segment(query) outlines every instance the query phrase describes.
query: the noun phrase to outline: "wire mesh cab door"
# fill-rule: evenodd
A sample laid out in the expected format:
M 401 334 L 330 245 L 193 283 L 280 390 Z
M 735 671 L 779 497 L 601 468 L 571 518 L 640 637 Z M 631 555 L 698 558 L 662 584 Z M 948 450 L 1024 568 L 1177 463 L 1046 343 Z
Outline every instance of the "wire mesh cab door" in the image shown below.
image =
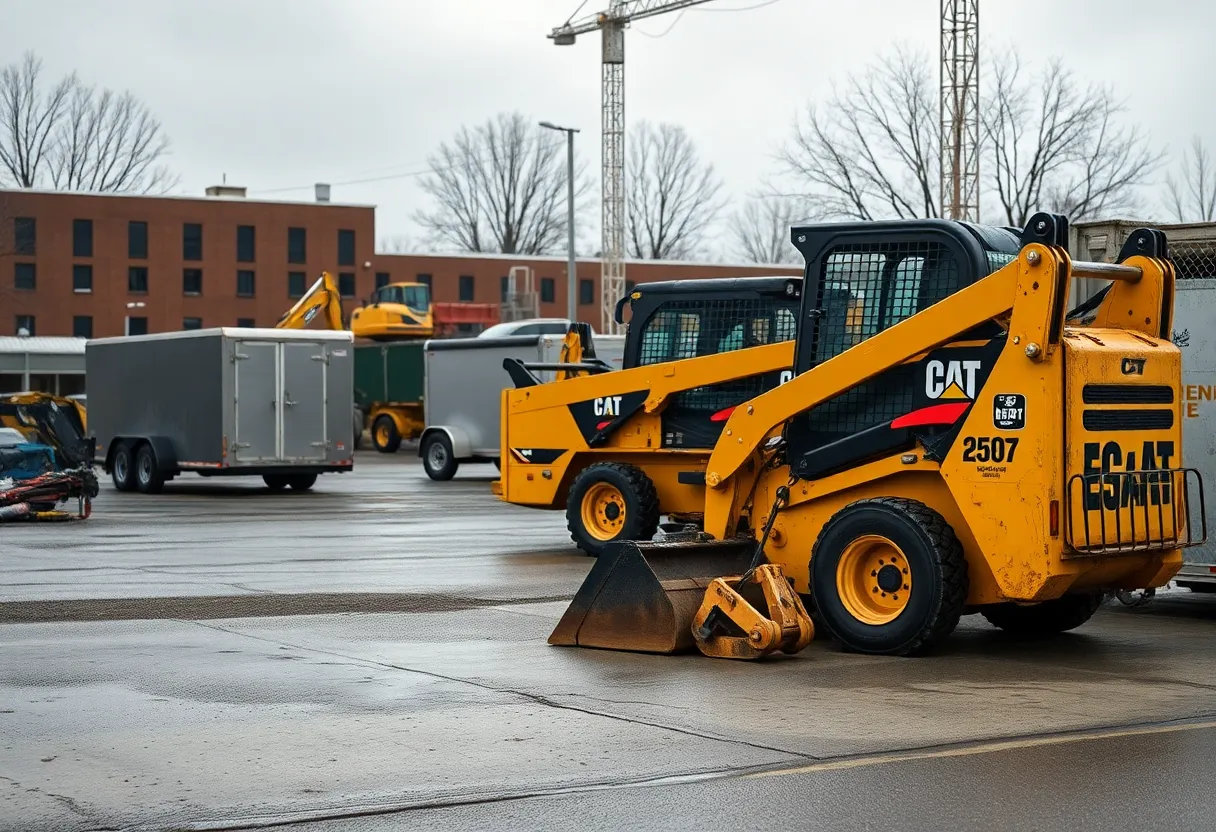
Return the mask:
M 626 348 L 625 367 L 641 366 L 733 351 L 794 339 L 799 305 L 800 280 L 766 280 L 764 288 L 715 290 L 697 285 L 710 281 L 689 281 L 688 286 L 666 293 L 644 292 L 645 303 L 634 302 Z M 783 382 L 782 372 L 772 372 L 688 390 L 676 395 L 662 412 L 663 448 L 713 448 L 733 408 Z M 792 291 L 785 288 L 791 284 L 799 287 Z
M 846 223 L 792 229 L 793 239 L 807 262 L 794 371 L 801 374 L 964 288 L 1013 259 L 1020 246 L 1016 235 L 1005 229 L 978 227 L 942 220 Z M 786 438 L 792 473 L 805 478 L 820 477 L 902 449 L 911 449 L 926 429 L 901 428 L 892 422 L 918 409 L 951 400 L 971 402 L 977 380 L 952 387 L 934 383 L 926 374 L 942 361 L 940 349 L 918 361 L 897 366 L 796 417 L 787 425 Z M 999 351 L 1000 328 L 993 324 L 959 336 L 970 344 L 951 358 L 968 370 L 985 362 L 968 351 Z

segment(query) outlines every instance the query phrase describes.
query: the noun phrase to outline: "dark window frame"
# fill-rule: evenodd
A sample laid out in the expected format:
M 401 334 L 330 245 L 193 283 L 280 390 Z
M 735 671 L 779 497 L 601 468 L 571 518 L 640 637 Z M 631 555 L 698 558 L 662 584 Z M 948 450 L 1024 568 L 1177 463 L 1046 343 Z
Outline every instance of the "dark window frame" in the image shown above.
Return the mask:
M 473 302 L 476 294 L 475 289 L 475 277 L 470 275 L 461 275 L 459 278 L 458 289 L 460 302 Z M 468 290 L 466 293 L 466 286 Z
M 287 282 L 288 298 L 297 299 L 303 296 L 308 290 L 307 276 L 306 272 L 300 271 L 289 271 Z M 293 288 L 293 282 L 298 279 L 300 289 L 297 293 Z
M 73 292 L 83 294 L 92 293 L 93 287 L 93 269 L 91 264 L 74 264 L 72 267 L 72 284 Z M 82 287 L 82 283 L 88 284 Z
M 182 330 L 195 330 L 203 328 L 203 319 L 200 317 L 183 317 Z M 190 325 L 190 322 L 197 322 L 197 326 Z
M 593 279 L 579 279 L 579 305 L 593 305 L 595 302 L 595 284 Z
M 340 298 L 353 298 L 357 296 L 357 286 L 356 275 L 352 272 L 344 272 L 338 274 L 338 286 Z
M 73 317 L 73 337 L 89 339 L 93 338 L 93 316 L 89 315 L 78 315 Z M 88 330 L 86 334 L 81 334 L 82 329 Z M 82 322 L 88 322 L 83 326 L 81 326 Z
M 338 266 L 356 266 L 356 235 L 354 230 L 350 229 L 338 229 Z
M 13 221 L 14 245 L 14 254 L 21 256 L 31 256 L 37 254 L 37 219 L 32 217 L 15 217 Z
M 238 317 L 236 325 L 239 328 L 256 328 L 256 319 L 252 318 L 242 318 Z
M 92 219 L 72 219 L 72 235 L 73 257 L 78 258 L 89 258 L 93 257 L 94 242 L 93 223 Z
M 148 333 L 148 320 L 146 316 L 129 316 L 126 320 L 127 333 L 131 335 L 143 335 Z
M 203 227 L 201 223 L 183 223 L 182 240 L 182 260 L 194 262 L 203 260 Z M 198 234 L 193 234 L 196 229 Z
M 237 297 L 248 298 L 256 297 L 256 271 L 249 269 L 237 270 L 236 285 L 236 293 Z M 247 279 L 249 283 L 248 291 L 243 290 L 242 283 Z
M 29 323 L 24 328 L 27 330 L 30 337 L 36 337 L 36 316 L 28 314 L 19 314 L 15 316 L 14 325 L 14 334 L 18 333 L 22 328 L 23 320 Z
M 288 235 L 287 244 L 287 260 L 288 264 L 300 265 L 307 264 L 307 229 L 303 227 L 290 227 L 286 230 Z
M 128 259 L 138 259 L 143 260 L 148 258 L 148 223 L 144 221 L 137 221 L 133 220 L 128 222 Z
M 256 227 L 251 225 L 238 225 L 236 232 L 236 261 L 242 263 L 251 263 L 256 262 Z
M 203 293 L 203 270 L 200 268 L 184 268 L 182 274 L 182 289 L 183 295 L 192 296 L 201 296 Z M 188 288 L 187 281 L 191 278 L 197 276 L 197 289 L 193 290 Z
M 147 266 L 128 266 L 128 294 L 147 294 L 149 282 L 149 271 Z M 142 281 L 142 288 L 139 288 L 136 284 Z M 138 281 L 135 279 L 138 275 L 142 279 Z
M 387 272 L 376 272 L 375 277 L 374 290 L 378 290 L 390 284 L 391 282 L 391 274 Z
M 37 291 L 37 267 L 35 263 L 22 262 L 18 262 L 14 264 L 14 274 L 13 281 L 14 289 L 24 291 Z M 28 285 L 23 285 L 23 276 L 22 272 L 28 268 Z
M 540 301 L 543 303 L 555 303 L 555 279 L 550 277 L 542 277 L 540 281 Z

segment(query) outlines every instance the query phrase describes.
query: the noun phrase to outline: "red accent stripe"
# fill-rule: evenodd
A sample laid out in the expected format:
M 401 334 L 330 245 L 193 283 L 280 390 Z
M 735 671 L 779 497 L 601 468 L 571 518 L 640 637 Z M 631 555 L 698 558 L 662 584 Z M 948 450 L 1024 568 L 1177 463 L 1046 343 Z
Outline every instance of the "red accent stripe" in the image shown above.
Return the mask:
M 711 422 L 722 422 L 728 420 L 731 415 L 736 408 L 735 405 L 717 412 L 710 417 Z
M 955 423 L 963 414 L 971 402 L 957 402 L 940 404 L 920 409 L 904 415 L 893 420 L 891 424 L 891 429 L 937 425 L 949 425 Z
M 612 420 L 603 421 L 597 424 L 597 431 L 602 431 L 607 427 L 612 424 Z

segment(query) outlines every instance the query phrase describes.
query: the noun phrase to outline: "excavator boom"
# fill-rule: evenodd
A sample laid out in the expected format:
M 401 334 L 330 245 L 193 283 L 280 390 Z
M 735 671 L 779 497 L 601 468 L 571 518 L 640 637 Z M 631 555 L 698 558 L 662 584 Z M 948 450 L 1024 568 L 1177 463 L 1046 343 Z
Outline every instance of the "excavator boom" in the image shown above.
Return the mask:
M 346 327 L 343 318 L 340 295 L 332 276 L 324 271 L 312 286 L 276 323 L 275 328 L 283 328 L 298 329 L 307 327 L 320 311 L 325 313 L 328 330 L 344 331 Z

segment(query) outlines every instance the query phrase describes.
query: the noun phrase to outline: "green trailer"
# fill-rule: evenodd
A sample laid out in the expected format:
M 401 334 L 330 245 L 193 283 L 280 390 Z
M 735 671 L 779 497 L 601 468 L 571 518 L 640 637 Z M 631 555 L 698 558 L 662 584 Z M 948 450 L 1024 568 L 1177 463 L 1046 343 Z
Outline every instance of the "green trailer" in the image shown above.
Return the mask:
M 425 384 L 424 339 L 413 341 L 355 344 L 354 387 L 355 403 L 363 430 L 369 431 L 373 447 L 384 453 L 396 453 L 402 441 L 416 439 L 425 427 L 423 401 Z

